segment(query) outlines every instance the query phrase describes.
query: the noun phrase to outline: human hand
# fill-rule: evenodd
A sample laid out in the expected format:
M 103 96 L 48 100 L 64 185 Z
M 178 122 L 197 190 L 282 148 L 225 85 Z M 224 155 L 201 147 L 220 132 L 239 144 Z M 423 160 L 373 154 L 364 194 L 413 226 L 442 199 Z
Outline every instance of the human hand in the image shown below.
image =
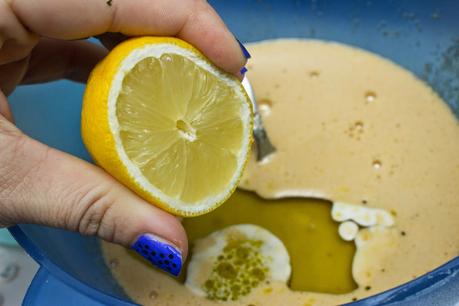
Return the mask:
M 105 46 L 112 47 L 125 36 L 153 35 L 176 36 L 193 44 L 218 66 L 229 72 L 240 76 L 240 69 L 245 65 L 247 52 L 241 50 L 238 43 L 209 4 L 203 0 L 66 0 L 0 0 L 0 226 L 5 227 L 20 223 L 34 223 L 77 231 L 85 235 L 96 235 L 103 239 L 129 247 L 142 243 L 161 251 L 170 252 L 179 266 L 173 274 L 177 274 L 187 253 L 187 238 L 181 223 L 173 216 L 144 201 L 99 168 L 86 162 L 37 142 L 22 133 L 13 123 L 13 118 L 6 98 L 18 85 L 49 81 L 62 78 L 85 82 L 94 65 L 107 54 L 107 49 L 80 39 L 93 36 L 98 36 Z

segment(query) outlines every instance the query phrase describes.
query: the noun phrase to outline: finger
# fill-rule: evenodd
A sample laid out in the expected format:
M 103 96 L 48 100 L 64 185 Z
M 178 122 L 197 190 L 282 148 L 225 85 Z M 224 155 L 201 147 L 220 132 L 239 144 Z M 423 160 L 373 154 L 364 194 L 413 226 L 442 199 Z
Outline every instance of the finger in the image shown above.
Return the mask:
M 227 28 L 213 8 L 204 0 L 197 5 L 199 8 L 189 16 L 185 24 L 178 34 L 179 37 L 193 44 L 199 49 L 218 66 L 235 75 L 240 76 L 241 68 L 245 66 L 248 58 L 241 49 L 240 45 L 234 36 Z
M 44 36 L 62 39 L 75 39 L 99 35 L 106 32 L 119 32 L 129 36 L 152 35 L 176 36 L 193 44 L 212 60 L 216 65 L 233 74 L 238 74 L 240 69 L 244 66 L 246 60 L 236 40 L 210 5 L 206 1 L 188 0 L 138 0 L 134 1 L 128 0 L 101 1 L 85 0 L 69 0 L 65 1 L 53 0 L 15 0 L 11 5 L 14 11 L 24 25 L 34 32 Z
M 11 7 L 8 5 L 9 1 L 0 1 L 0 65 L 17 61 L 26 57 L 37 42 L 37 36 L 26 29 L 13 12 Z
M 25 74 L 26 74 L 30 58 L 31 57 L 27 56 L 20 60 L 8 63 L 0 66 L 0 88 L 4 93 L 7 96 L 12 93 L 15 88 L 21 81 Z
M 86 41 L 66 41 L 51 39 L 41 39 L 39 43 L 32 51 L 28 69 L 22 81 L 23 84 L 43 82 L 64 78 L 80 82 L 86 82 L 87 78 L 94 67 L 108 52 L 105 48 Z
M 4 94 L 0 90 L 0 115 L 6 118 L 8 121 L 13 122 L 14 122 L 13 116 L 10 108 L 6 98 Z
M 145 202 L 100 169 L 90 164 L 37 142 L 20 133 L 8 131 L 12 125 L 5 127 L 6 120 L 0 118 L 0 222 L 4 226 L 20 223 L 34 223 L 77 231 L 86 235 L 96 235 L 105 240 L 117 243 L 127 247 L 132 247 L 143 255 L 147 249 L 173 257 L 176 266 L 170 272 L 176 276 L 187 253 L 187 238 L 184 230 L 177 218 Z M 154 264 L 158 262 L 150 258 Z M 149 251 L 146 257 L 151 255 Z

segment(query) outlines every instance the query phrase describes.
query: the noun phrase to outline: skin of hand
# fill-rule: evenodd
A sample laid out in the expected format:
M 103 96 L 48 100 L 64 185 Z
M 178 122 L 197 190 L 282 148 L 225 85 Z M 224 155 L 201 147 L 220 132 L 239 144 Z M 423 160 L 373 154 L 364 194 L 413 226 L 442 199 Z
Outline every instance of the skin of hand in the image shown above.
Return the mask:
M 176 217 L 161 210 L 141 199 L 98 167 L 42 144 L 22 133 L 15 125 L 8 103 L 7 97 L 18 85 L 45 82 L 62 78 L 85 82 L 94 65 L 107 54 L 107 50 L 125 37 L 145 35 L 176 36 L 193 44 L 218 66 L 231 73 L 240 76 L 239 70 L 245 65 L 246 61 L 237 41 L 210 5 L 204 0 L 45 0 L 0 0 L 0 228 L 20 223 L 33 223 L 77 231 L 85 235 L 96 235 L 102 239 L 131 248 L 142 234 L 149 234 L 158 237 L 179 249 L 184 259 L 187 253 L 187 237 L 182 225 Z M 82 40 L 92 36 L 98 37 L 107 48 Z

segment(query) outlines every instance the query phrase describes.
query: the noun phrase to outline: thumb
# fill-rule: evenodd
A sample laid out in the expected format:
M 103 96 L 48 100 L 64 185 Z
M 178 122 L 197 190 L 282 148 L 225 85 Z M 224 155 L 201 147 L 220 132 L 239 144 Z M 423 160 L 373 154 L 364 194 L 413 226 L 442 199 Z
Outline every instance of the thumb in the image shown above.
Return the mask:
M 76 231 L 86 235 L 96 235 L 105 240 L 133 248 L 154 265 L 176 276 L 180 273 L 182 263 L 187 253 L 187 239 L 184 229 L 177 218 L 142 200 L 99 168 L 62 152 L 48 147 L 24 135 L 12 124 L 0 115 L 0 226 L 8 226 L 19 223 L 34 223 Z

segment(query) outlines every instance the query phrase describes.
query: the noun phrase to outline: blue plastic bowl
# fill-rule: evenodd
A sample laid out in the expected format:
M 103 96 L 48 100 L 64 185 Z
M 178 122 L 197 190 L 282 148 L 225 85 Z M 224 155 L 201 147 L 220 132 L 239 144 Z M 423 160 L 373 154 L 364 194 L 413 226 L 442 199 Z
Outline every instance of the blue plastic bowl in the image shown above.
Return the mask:
M 375 52 L 394 61 L 410 70 L 431 85 L 459 116 L 459 1 L 410 0 L 390 1 L 360 1 L 356 0 L 314 1 L 221 0 L 211 2 L 241 41 L 255 41 L 283 37 L 303 37 L 338 41 Z M 26 295 L 23 305 L 134 305 L 112 278 L 101 257 L 97 239 L 65 231 L 32 225 L 20 225 L 10 229 L 15 238 L 41 266 Z M 18 124 L 26 133 L 50 145 L 88 160 L 89 157 L 82 144 L 79 131 L 80 113 L 83 86 L 64 81 L 42 85 L 21 87 L 11 97 L 13 110 Z M 353 305 L 456 305 L 459 301 L 459 257 L 434 271 L 402 286 L 358 302 Z

